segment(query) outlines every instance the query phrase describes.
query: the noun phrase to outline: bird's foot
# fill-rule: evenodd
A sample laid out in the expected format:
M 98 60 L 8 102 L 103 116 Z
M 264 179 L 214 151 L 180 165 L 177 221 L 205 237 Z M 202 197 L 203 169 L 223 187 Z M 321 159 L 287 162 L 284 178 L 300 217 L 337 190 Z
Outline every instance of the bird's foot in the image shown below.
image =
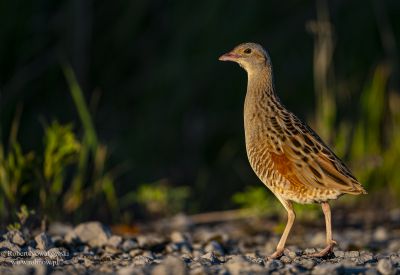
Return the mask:
M 267 261 L 268 260 L 276 259 L 282 256 L 284 252 L 284 249 L 277 249 L 274 253 L 267 257 Z
M 318 252 L 310 254 L 308 254 L 305 256 L 312 257 L 324 257 L 328 255 L 328 254 L 332 252 L 333 247 L 338 243 L 332 239 L 330 242 L 325 248 Z

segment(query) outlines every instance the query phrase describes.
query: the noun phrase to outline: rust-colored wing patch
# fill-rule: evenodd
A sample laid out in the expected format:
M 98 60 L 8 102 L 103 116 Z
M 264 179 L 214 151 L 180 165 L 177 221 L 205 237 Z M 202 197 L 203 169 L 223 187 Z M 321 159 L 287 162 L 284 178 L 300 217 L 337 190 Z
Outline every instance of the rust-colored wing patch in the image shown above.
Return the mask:
M 274 168 L 287 180 L 288 180 L 293 187 L 299 189 L 304 186 L 304 182 L 303 184 L 300 179 L 296 176 L 295 170 L 293 166 L 293 163 L 288 159 L 284 153 L 280 154 L 278 154 L 271 152 L 271 159 L 273 163 Z

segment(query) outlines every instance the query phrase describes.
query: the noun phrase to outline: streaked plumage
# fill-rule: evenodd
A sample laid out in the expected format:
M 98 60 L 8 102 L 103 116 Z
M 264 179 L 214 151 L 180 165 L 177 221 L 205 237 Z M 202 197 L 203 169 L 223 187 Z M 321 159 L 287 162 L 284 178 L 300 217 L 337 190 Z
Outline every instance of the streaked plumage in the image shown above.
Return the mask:
M 328 246 L 315 256 L 323 256 L 329 252 L 335 243 L 331 238 L 330 225 L 330 210 L 327 201 L 338 197 L 346 193 L 355 195 L 366 193 L 361 185 L 346 166 L 329 148 L 314 131 L 283 106 L 276 94 L 274 89 L 272 65 L 268 54 L 260 45 L 252 43 L 243 43 L 230 52 L 220 57 L 222 61 L 235 61 L 248 72 L 248 84 L 244 107 L 244 124 L 247 155 L 252 168 L 260 179 L 278 198 L 289 213 L 288 224 L 276 251 L 272 257 L 279 257 L 282 253 L 286 239 L 294 220 L 294 214 L 291 202 L 306 203 L 322 203 L 323 208 L 327 223 L 327 240 Z

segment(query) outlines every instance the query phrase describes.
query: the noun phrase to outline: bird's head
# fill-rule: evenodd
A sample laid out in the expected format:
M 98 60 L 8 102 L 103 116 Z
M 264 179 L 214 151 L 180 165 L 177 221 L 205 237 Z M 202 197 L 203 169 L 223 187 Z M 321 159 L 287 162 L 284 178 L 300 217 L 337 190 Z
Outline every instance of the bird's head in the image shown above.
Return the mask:
M 219 61 L 232 61 L 237 63 L 249 73 L 256 72 L 265 68 L 271 66 L 270 58 L 267 52 L 261 45 L 254 43 L 242 43 L 234 48 L 233 50 L 219 57 Z

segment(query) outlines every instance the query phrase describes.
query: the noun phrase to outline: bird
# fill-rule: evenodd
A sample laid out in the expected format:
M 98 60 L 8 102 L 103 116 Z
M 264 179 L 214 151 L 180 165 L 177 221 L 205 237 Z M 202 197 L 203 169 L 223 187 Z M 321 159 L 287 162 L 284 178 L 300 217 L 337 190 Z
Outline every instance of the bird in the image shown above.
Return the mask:
M 229 52 L 219 57 L 219 61 L 230 61 L 238 63 L 247 73 L 247 90 L 244 103 L 244 121 L 245 141 L 247 156 L 251 167 L 260 180 L 265 184 L 281 203 L 287 212 L 287 223 L 274 253 L 267 258 L 274 259 L 281 257 L 284 251 L 286 242 L 296 217 L 292 203 L 309 204 L 315 203 L 320 204 L 325 217 L 326 231 L 326 247 L 308 256 L 315 257 L 324 257 L 331 253 L 333 248 L 337 244 L 332 236 L 331 213 L 329 201 L 334 200 L 345 194 L 359 195 L 367 193 L 361 184 L 343 162 L 310 127 L 284 106 L 276 93 L 273 70 L 270 55 L 261 45 L 254 43 L 242 43 Z

